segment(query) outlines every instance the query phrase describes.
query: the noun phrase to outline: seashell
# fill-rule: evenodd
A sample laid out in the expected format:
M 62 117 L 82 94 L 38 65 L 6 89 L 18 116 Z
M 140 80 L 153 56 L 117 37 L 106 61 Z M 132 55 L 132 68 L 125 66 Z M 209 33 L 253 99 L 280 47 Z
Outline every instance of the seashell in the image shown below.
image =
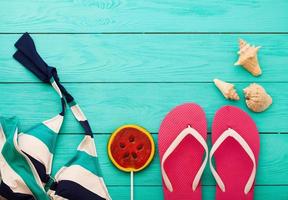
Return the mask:
M 257 47 L 246 42 L 245 40 L 239 39 L 239 52 L 238 50 L 239 57 L 238 61 L 233 65 L 241 65 L 254 76 L 258 76 L 261 75 L 262 72 L 258 61 L 257 54 L 258 50 L 262 47 L 259 46 Z
M 250 84 L 247 88 L 244 89 L 244 94 L 246 99 L 246 103 L 249 109 L 255 112 L 262 112 L 268 108 L 272 103 L 272 99 L 270 95 L 266 93 L 265 89 L 261 86 L 258 84 L 252 83 L 254 84 Z
M 240 99 L 239 96 L 236 91 L 233 84 L 229 83 L 223 81 L 218 79 L 215 79 L 213 80 L 218 89 L 220 90 L 226 99 L 234 100 L 238 100 Z

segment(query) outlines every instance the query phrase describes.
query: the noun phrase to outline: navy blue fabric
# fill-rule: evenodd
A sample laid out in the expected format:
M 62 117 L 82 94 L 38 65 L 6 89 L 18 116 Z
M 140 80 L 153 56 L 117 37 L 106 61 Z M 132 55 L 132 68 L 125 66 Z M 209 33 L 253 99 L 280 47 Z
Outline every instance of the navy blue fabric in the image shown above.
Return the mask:
M 81 199 L 90 200 L 105 200 L 105 199 L 94 193 L 88 190 L 82 186 L 72 181 L 70 181 L 64 180 L 54 184 L 55 185 L 50 188 L 55 191 L 55 194 L 64 198 L 71 200 L 77 200 Z
M 41 80 L 44 82 L 49 83 L 51 78 L 53 77 L 62 93 L 68 103 L 72 102 L 74 100 L 73 98 L 67 91 L 60 82 L 57 72 L 56 68 L 50 66 L 46 64 L 46 63 L 37 52 L 36 47 L 33 40 L 29 34 L 28 33 L 24 33 L 15 44 L 15 46 L 17 49 L 16 53 L 13 56 L 15 59 L 32 72 Z
M 48 78 L 46 74 L 44 73 L 39 69 L 37 67 L 33 62 L 20 51 L 16 51 L 14 55 L 13 56 L 17 61 L 21 62 L 22 65 L 26 66 L 26 68 L 33 72 L 38 78 L 44 82 L 48 82 L 47 80 Z
M 45 62 L 40 56 L 37 52 L 35 45 L 33 40 L 28 33 L 24 33 L 21 37 L 15 44 L 17 50 L 13 57 L 25 67 L 32 72 L 41 80 L 46 83 L 50 83 L 50 80 L 53 78 L 60 90 L 63 96 L 61 99 L 62 110 L 60 115 L 64 116 L 66 107 L 66 103 L 73 103 L 69 105 L 74 105 L 74 99 L 61 83 L 59 78 L 57 72 L 56 68 L 48 66 Z M 50 188 L 56 192 L 56 194 L 65 198 L 72 200 L 77 200 L 81 199 L 90 200 L 103 200 L 105 199 L 86 189 L 80 185 L 74 182 L 68 181 L 61 181 L 58 183 L 53 183 Z M 27 154 L 27 155 L 32 162 L 38 173 L 42 182 L 46 183 L 50 181 L 50 176 L 46 174 L 45 166 L 34 158 Z M 79 122 L 85 131 L 85 134 L 93 137 L 92 131 L 90 126 L 87 120 L 79 121 Z M 46 184 L 45 188 L 50 186 L 50 184 Z M 12 197 L 7 199 L 13 199 Z
M 32 157 L 28 154 L 24 152 L 27 155 L 34 166 L 40 178 L 43 183 L 47 183 L 49 181 L 50 177 L 50 176 L 46 174 L 46 169 L 44 165 L 40 162 Z
M 83 121 L 80 121 L 80 123 L 84 129 L 85 130 L 85 134 L 88 135 L 90 135 L 93 139 L 93 136 L 91 128 L 87 120 Z
M 65 88 L 61 83 L 59 78 L 57 72 L 56 68 L 48 66 L 46 63 L 37 52 L 36 47 L 33 40 L 29 34 L 25 32 L 15 44 L 15 47 L 18 49 L 14 55 L 14 58 L 28 69 L 31 71 L 41 80 L 48 83 L 52 77 L 53 77 L 65 99 L 67 103 L 70 103 L 74 101 L 74 99 L 72 96 Z M 93 137 L 92 131 L 90 126 L 87 120 L 85 121 L 80 121 L 80 123 L 84 130 L 86 135 L 90 135 Z M 60 114 L 60 115 L 64 116 L 65 112 L 66 102 L 62 99 L 61 98 L 62 110 Z
M 60 82 L 60 80 L 57 73 L 57 70 L 56 69 L 52 71 L 52 75 L 60 90 L 65 98 L 65 99 L 67 102 L 68 103 L 72 102 L 73 100 L 74 102 L 74 98 L 72 96 L 65 88 Z
M 66 103 L 64 99 L 65 98 L 61 98 L 61 100 L 62 112 L 59 114 L 63 116 L 65 115 L 66 106 Z
M 57 84 L 67 103 L 70 103 L 74 101 L 74 99 L 72 96 L 65 88 L 61 83 L 59 78 L 57 72 L 56 68 L 48 66 L 38 53 L 36 49 L 36 47 L 33 40 L 29 34 L 28 33 L 24 33 L 15 44 L 15 46 L 17 50 L 13 57 L 24 66 L 35 74 L 38 78 L 44 82 L 49 83 L 52 77 L 54 77 L 53 78 Z M 92 135 L 91 127 L 90 126 L 87 120 L 83 122 L 80 122 L 86 134 Z M 61 111 L 60 115 L 64 116 L 66 104 L 63 98 L 62 100 L 61 98 L 62 109 L 62 113 Z
M 0 193 L 2 196 L 3 197 L 9 200 L 35 200 L 35 198 L 31 195 L 23 194 L 19 193 L 15 193 L 3 182 L 1 182 L 0 187 Z
M 36 50 L 35 44 L 34 43 L 32 39 L 28 33 L 24 33 L 20 38 L 15 44 L 15 47 L 19 50 L 14 54 L 14 58 L 18 61 L 35 74 L 38 78 L 44 82 L 49 82 L 52 76 L 52 72 L 55 68 L 48 66 L 44 61 L 39 55 Z

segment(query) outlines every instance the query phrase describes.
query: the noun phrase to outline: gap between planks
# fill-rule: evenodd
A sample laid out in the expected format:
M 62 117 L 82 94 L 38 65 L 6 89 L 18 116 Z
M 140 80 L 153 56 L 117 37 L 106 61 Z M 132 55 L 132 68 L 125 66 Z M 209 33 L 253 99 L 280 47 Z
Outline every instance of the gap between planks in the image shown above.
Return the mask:
M 183 84 L 187 83 L 191 84 L 208 83 L 210 84 L 215 82 L 211 81 L 158 81 L 160 82 L 154 81 L 146 81 L 148 82 L 142 81 L 113 81 L 109 82 L 103 81 L 92 81 L 88 82 L 82 81 L 76 82 L 78 81 L 69 82 L 71 81 L 61 81 L 61 83 L 70 84 Z M 40 81 L 30 82 L 32 81 L 26 82 L 12 82 L 8 81 L 2 82 L 0 80 L 0 84 L 47 84 Z M 254 83 L 288 83 L 288 81 L 254 81 Z M 231 81 L 234 83 L 246 83 L 250 84 L 252 82 L 246 81 Z
M 31 34 L 46 34 L 65 35 L 72 34 L 74 35 L 79 34 L 83 35 L 87 35 L 91 34 L 92 35 L 100 34 L 106 35 L 104 34 L 111 35 L 120 35 L 131 34 L 138 35 L 136 34 L 164 35 L 232 35 L 236 34 L 251 35 L 263 35 L 267 34 L 280 35 L 287 35 L 288 33 L 288 32 L 28 32 Z M 18 34 L 22 34 L 25 32 L 1 32 L 0 35 L 11 34 L 9 35 Z
M 280 186 L 288 187 L 288 184 L 275 184 L 271 185 L 267 184 L 256 184 L 258 183 L 254 184 L 257 187 L 282 187 Z M 158 184 L 158 185 L 155 184 L 154 186 L 153 184 L 149 185 L 141 185 L 137 184 L 139 185 L 134 185 L 134 187 L 163 187 L 161 183 L 161 185 Z M 126 184 L 118 185 L 111 185 L 107 184 L 108 187 L 130 187 L 130 185 L 129 184 L 125 185 Z M 216 184 L 201 184 L 202 187 L 216 187 Z
M 259 132 L 259 134 L 266 135 L 273 135 L 284 134 L 288 134 L 288 132 Z M 74 132 L 69 132 L 61 133 L 61 132 L 58 134 L 69 135 L 82 135 L 85 133 L 78 133 L 80 132 L 72 133 Z M 112 133 L 99 133 L 95 132 L 97 133 L 93 133 L 93 135 L 97 136 L 98 135 L 109 135 Z M 149 133 L 153 135 L 158 135 L 158 133 Z M 207 132 L 209 136 L 210 134 L 211 136 L 211 132 Z

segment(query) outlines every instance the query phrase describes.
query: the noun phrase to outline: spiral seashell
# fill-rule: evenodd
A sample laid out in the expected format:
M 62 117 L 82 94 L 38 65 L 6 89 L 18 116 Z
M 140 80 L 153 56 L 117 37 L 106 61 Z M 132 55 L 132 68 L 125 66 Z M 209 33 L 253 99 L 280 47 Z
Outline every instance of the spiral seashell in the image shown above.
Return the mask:
M 251 110 L 255 112 L 262 112 L 266 110 L 272 103 L 272 99 L 270 95 L 266 93 L 265 89 L 260 85 L 255 83 L 252 84 L 251 84 L 246 88 L 244 89 L 244 93 L 246 100 L 247 107 Z
M 216 86 L 221 92 L 226 99 L 234 100 L 238 100 L 240 99 L 239 96 L 236 91 L 233 84 L 229 83 L 223 81 L 218 79 L 215 79 L 213 80 Z
M 262 47 L 259 46 L 257 47 L 253 45 L 251 45 L 244 40 L 243 39 L 239 39 L 239 52 L 238 50 L 239 57 L 238 61 L 233 65 L 241 65 L 254 76 L 258 76 L 262 74 L 262 72 L 258 61 L 257 54 L 258 50 Z

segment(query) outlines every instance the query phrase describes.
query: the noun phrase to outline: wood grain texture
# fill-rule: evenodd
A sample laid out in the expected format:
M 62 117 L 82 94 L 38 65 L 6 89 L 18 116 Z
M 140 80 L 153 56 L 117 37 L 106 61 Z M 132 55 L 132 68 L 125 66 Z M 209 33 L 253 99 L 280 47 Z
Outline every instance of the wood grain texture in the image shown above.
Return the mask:
M 260 140 L 261 146 L 259 158 L 259 165 L 257 170 L 256 185 L 288 185 L 288 173 L 287 168 L 288 162 L 287 158 L 288 154 L 287 150 L 288 146 L 288 134 L 260 134 Z M 130 182 L 129 173 L 122 172 L 115 168 L 108 158 L 107 149 L 107 143 L 109 138 L 109 134 L 103 134 L 97 135 L 96 133 L 95 138 L 101 168 L 103 173 L 104 179 L 109 186 L 129 186 Z M 54 159 L 53 173 L 56 173 L 73 155 L 83 136 L 77 134 L 61 135 L 60 133 L 57 143 L 57 147 Z M 156 149 L 156 155 L 150 165 L 144 170 L 135 174 L 135 179 L 134 184 L 140 186 L 161 186 L 161 177 L 158 153 L 158 149 Z M 209 169 L 208 163 L 202 178 L 202 185 L 215 185 L 215 182 Z M 210 150 L 211 148 L 210 135 L 207 141 Z M 157 134 L 153 134 L 154 139 L 157 145 Z
M 287 200 L 288 198 L 288 186 L 255 186 L 254 200 Z M 133 189 L 135 189 L 135 199 L 140 200 L 156 200 L 163 199 L 162 187 L 158 186 L 137 186 Z M 130 198 L 129 193 L 129 189 L 131 189 L 127 186 L 108 186 L 108 188 L 111 194 L 112 194 L 112 198 L 118 200 L 126 200 Z M 203 200 L 211 200 L 215 199 L 215 186 L 204 186 L 202 189 L 202 194 Z
M 91 123 L 95 136 L 100 163 L 108 188 L 113 199 L 122 200 L 130 199 L 129 174 L 118 171 L 108 159 L 106 147 L 110 133 L 119 126 L 128 123 L 134 123 L 144 126 L 152 133 L 157 145 L 157 134 L 160 123 L 167 112 L 176 105 L 186 102 L 196 102 L 203 107 L 207 115 L 209 131 L 215 111 L 223 105 L 235 105 L 247 111 L 252 117 L 260 130 L 261 148 L 255 188 L 255 200 L 288 200 L 288 194 L 288 106 L 287 102 L 288 90 L 288 42 L 288 0 L 248 0 L 220 1 L 212 0 L 206 1 L 176 0 L 60 0 L 1 0 L 0 5 L 0 115 L 9 116 L 17 115 L 20 119 L 21 129 L 25 131 L 30 127 L 53 116 L 61 109 L 59 99 L 51 87 L 40 83 L 36 77 L 14 60 L 12 56 L 15 51 L 14 44 L 22 32 L 31 31 L 39 52 L 48 64 L 57 67 L 61 80 L 78 101 Z M 53 174 L 71 158 L 82 137 L 80 127 L 69 110 L 58 140 L 53 169 Z M 135 200 L 156 200 L 163 199 L 158 152 L 151 165 L 145 170 L 135 175 Z M 240 67 L 234 67 L 233 63 L 237 60 L 238 38 L 246 39 L 249 43 L 263 46 L 259 53 L 259 60 L 264 73 L 257 79 Z M 266 112 L 259 114 L 249 111 L 245 104 L 242 89 L 252 82 L 257 82 L 264 86 L 273 98 L 273 105 Z M 218 78 L 235 83 L 241 98 L 239 102 L 226 101 L 212 83 L 213 78 Z M 215 199 L 215 182 L 207 166 L 202 178 L 204 200 Z M 208 144 L 211 149 L 209 135 Z
M 211 83 L 133 83 L 84 83 L 80 84 L 74 83 L 66 83 L 65 86 L 70 91 L 81 106 L 86 115 L 91 122 L 94 132 L 99 133 L 110 133 L 117 127 L 126 123 L 132 123 L 142 125 L 152 132 L 157 134 L 160 123 L 166 114 L 176 105 L 186 102 L 195 102 L 199 104 L 204 108 L 208 119 L 209 131 L 214 114 L 220 107 L 228 104 L 237 106 L 245 110 L 252 116 L 261 132 L 288 132 L 288 106 L 287 102 L 288 90 L 288 83 L 263 83 L 263 85 L 273 98 L 273 104 L 268 110 L 262 113 L 254 113 L 248 110 L 243 99 L 242 89 L 249 85 L 248 83 L 240 83 L 236 86 L 240 95 L 241 101 L 230 101 L 225 99 L 215 86 Z M 60 101 L 56 93 L 50 85 L 40 84 L 0 84 L 1 98 L 1 105 L 0 115 L 16 115 L 21 119 L 23 131 L 34 125 L 53 116 L 60 111 Z M 73 133 L 82 131 L 70 112 L 69 111 L 62 130 L 65 133 Z M 280 94 L 279 89 L 282 89 Z
M 288 42 L 287 44 L 288 35 L 173 35 L 97 35 L 93 34 L 85 35 L 46 35 L 32 34 L 39 52 L 49 65 L 57 67 L 60 77 L 63 82 L 210 82 L 217 77 L 227 81 L 238 82 L 288 82 Z M 21 35 L 4 35 L 0 36 L 0 82 L 38 82 L 39 80 L 31 73 L 14 60 L 12 56 L 15 51 L 14 43 Z M 259 60 L 264 74 L 258 78 L 254 77 L 241 67 L 237 67 L 232 64 L 237 60 L 238 42 L 238 38 L 242 38 L 247 39 L 250 43 L 263 46 L 259 52 Z
M 28 0 L 19 0 L 9 1 L 1 1 L 0 11 L 1 15 L 0 22 L 0 32 L 4 33 L 29 31 L 34 32 L 48 32 L 59 33 L 68 32 L 72 33 L 77 32 L 168 32 L 172 31 L 175 32 L 231 32 L 288 32 L 287 21 L 288 17 L 287 13 L 288 3 L 286 0 L 263 1 L 259 0 L 254 0 L 246 1 L 238 0 L 230 1 L 226 0 L 221 2 L 215 0 L 203 1 L 177 0 L 177 2 L 172 0 L 165 1 L 157 0 L 140 0 L 136 1 L 130 0 L 111 0 L 107 1 L 103 0 L 88 1 L 84 0 L 65 0 L 61 1 L 55 0 L 34 1 Z

